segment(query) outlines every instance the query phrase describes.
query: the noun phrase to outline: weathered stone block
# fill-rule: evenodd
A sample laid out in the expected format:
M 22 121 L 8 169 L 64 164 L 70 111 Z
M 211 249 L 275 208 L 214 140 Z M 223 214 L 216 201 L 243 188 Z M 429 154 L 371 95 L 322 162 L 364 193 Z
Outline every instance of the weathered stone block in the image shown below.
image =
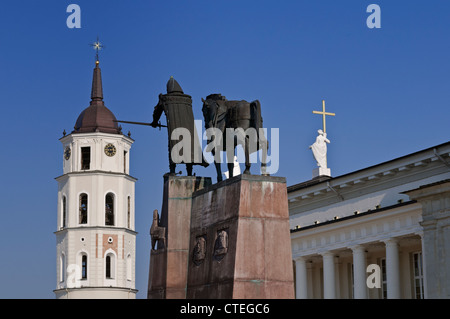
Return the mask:
M 187 298 L 294 298 L 292 260 L 290 244 L 289 219 L 286 182 L 284 178 L 264 176 L 240 175 L 204 188 L 194 193 L 192 197 L 192 205 L 187 290 Z M 201 253 L 194 249 L 200 236 L 206 243 Z M 199 260 L 199 255 L 203 258 L 201 263 L 193 263 Z

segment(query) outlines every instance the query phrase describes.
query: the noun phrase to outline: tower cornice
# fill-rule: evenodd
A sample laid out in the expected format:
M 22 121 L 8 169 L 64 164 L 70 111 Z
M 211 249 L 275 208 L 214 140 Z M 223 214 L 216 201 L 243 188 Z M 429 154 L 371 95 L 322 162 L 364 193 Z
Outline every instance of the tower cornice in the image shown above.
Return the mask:
M 122 135 L 117 134 L 100 132 L 87 132 L 85 133 L 69 134 L 60 138 L 59 140 L 64 144 L 68 141 L 75 139 L 90 138 L 97 138 L 101 137 L 112 138 L 116 139 L 119 138 L 131 144 L 134 143 L 135 140 L 128 136 L 121 134 Z
M 69 230 L 105 230 L 110 232 L 111 231 L 124 231 L 131 234 L 136 235 L 139 233 L 135 231 L 128 228 L 123 227 L 111 226 L 78 226 L 76 227 L 65 227 L 61 229 L 54 232 L 54 234 L 58 234 L 66 232 Z
M 86 175 L 84 176 L 95 175 L 106 175 L 121 176 L 126 178 L 134 182 L 136 182 L 138 179 L 130 175 L 124 173 L 107 171 L 99 170 L 84 170 L 82 171 L 70 172 L 59 176 L 54 179 L 58 181 L 62 180 L 65 177 L 69 177 L 73 175 L 76 176 L 81 176 Z

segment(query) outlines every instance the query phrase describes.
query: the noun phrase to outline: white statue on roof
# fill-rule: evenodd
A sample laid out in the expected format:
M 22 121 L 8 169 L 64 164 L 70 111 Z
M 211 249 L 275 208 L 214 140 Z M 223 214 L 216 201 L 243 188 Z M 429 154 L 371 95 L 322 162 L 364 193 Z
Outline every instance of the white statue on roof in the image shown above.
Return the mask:
M 327 144 L 331 142 L 327 138 L 327 134 L 320 129 L 318 131 L 318 135 L 315 142 L 309 147 L 312 151 L 315 159 L 317 163 L 318 169 L 314 170 L 313 174 L 313 178 L 318 176 L 325 175 L 330 176 L 330 171 L 327 167 Z
M 315 142 L 308 148 L 312 149 L 313 154 L 318 166 L 323 168 L 327 168 L 327 143 L 331 143 L 330 142 L 327 138 L 327 134 L 325 133 L 320 129 L 318 131 L 318 135 Z

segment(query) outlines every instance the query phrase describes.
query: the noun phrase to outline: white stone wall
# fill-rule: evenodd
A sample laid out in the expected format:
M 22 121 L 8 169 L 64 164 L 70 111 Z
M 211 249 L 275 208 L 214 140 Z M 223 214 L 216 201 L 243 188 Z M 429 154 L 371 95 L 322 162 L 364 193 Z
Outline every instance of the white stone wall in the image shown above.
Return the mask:
M 67 211 L 66 224 L 67 227 L 91 226 L 105 226 L 105 198 L 108 193 L 114 194 L 114 218 L 115 226 L 128 228 L 128 197 L 130 197 L 130 229 L 134 230 L 134 205 L 135 179 L 129 176 L 118 175 L 102 172 L 87 172 L 67 174 L 57 178 L 58 184 L 58 217 L 57 221 L 58 229 L 62 227 L 63 222 L 62 219 L 63 207 L 62 209 L 63 196 L 66 196 L 66 207 Z M 88 221 L 86 225 L 79 224 L 79 198 L 82 193 L 88 194 Z

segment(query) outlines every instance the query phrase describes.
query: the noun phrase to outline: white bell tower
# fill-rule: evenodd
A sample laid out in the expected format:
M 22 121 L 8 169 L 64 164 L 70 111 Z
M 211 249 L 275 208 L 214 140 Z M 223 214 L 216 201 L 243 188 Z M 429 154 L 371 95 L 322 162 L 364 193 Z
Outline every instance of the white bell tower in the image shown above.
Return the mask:
M 90 105 L 79 115 L 73 131 L 60 139 L 62 146 L 63 175 L 56 178 L 58 185 L 57 225 L 56 238 L 57 243 L 56 256 L 57 268 L 55 298 L 135 298 L 137 291 L 135 287 L 135 253 L 136 241 L 134 204 L 135 200 L 135 178 L 129 175 L 130 151 L 133 140 L 128 136 L 123 135 L 114 115 L 104 104 L 103 99 L 101 73 L 98 59 L 94 70 Z

